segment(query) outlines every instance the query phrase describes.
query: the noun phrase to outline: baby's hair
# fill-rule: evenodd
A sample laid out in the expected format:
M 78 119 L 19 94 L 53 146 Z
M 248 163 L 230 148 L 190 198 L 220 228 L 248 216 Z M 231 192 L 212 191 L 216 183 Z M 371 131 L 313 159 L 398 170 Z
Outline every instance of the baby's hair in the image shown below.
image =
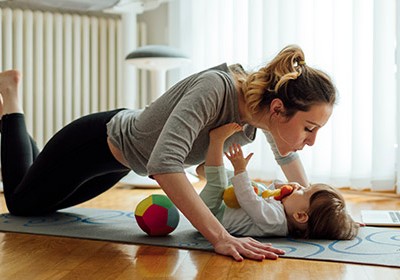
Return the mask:
M 353 239 L 358 233 L 359 226 L 351 217 L 347 212 L 344 198 L 337 189 L 325 184 L 314 184 L 313 186 L 320 188 L 322 188 L 311 195 L 310 200 L 310 205 L 308 211 L 309 220 L 308 218 L 307 228 L 302 237 L 306 238 L 315 239 L 347 240 Z
M 282 101 L 285 107 L 284 115 L 288 118 L 292 117 L 297 111 L 308 111 L 310 107 L 316 104 L 326 104 L 333 105 L 336 101 L 336 90 L 331 80 L 328 75 L 321 71 L 308 66 L 305 61 L 305 57 L 301 48 L 296 45 L 289 45 L 280 51 L 276 57 L 268 64 L 257 71 L 246 75 L 239 75 L 238 79 L 241 85 L 241 88 L 249 113 L 253 115 L 266 108 L 269 109 L 272 100 L 278 98 Z M 236 69 L 236 73 L 238 69 L 236 65 Z

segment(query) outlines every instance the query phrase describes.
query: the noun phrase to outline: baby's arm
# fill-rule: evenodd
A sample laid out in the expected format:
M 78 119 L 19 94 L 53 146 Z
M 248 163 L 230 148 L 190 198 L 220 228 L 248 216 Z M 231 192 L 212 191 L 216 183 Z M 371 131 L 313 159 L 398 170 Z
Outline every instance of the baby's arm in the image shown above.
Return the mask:
M 264 199 L 256 194 L 253 190 L 251 182 L 246 170 L 247 165 L 253 154 L 251 152 L 245 159 L 240 145 L 235 144 L 230 147 L 229 152 L 225 153 L 225 154 L 232 164 L 235 171 L 235 176 L 232 178 L 235 194 L 241 207 L 257 225 L 261 227 L 274 225 L 283 223 L 281 222 L 285 217 L 284 212 L 282 207 L 277 207 L 276 203 L 274 202 L 267 203 Z
M 251 187 L 251 181 L 246 171 L 232 177 L 232 181 L 234 189 L 238 202 L 243 210 L 244 210 L 253 221 L 257 225 L 261 228 L 282 225 L 285 218 L 285 214 L 281 203 L 273 199 L 268 199 L 266 200 L 255 193 Z

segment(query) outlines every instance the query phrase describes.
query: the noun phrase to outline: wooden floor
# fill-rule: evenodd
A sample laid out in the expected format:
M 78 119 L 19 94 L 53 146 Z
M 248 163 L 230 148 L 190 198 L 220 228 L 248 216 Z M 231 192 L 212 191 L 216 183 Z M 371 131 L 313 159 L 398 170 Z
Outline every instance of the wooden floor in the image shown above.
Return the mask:
M 4 280 L 45 279 L 94 279 L 98 280 L 109 279 L 213 279 L 319 279 L 358 279 L 400 279 L 400 269 L 384 267 L 317 261 L 310 261 L 282 258 L 275 261 L 266 260 L 262 262 L 246 260 L 240 263 L 235 262 L 230 258 L 203 251 L 180 250 L 171 248 L 129 245 L 117 243 L 10 233 L 0 233 L 0 279 Z M 138 202 L 152 193 L 161 193 L 161 190 L 146 190 L 132 189 L 122 186 L 117 186 L 99 197 L 79 206 L 86 207 L 127 210 L 132 211 Z M 343 191 L 350 211 L 357 218 L 361 209 L 376 209 L 391 208 L 400 209 L 400 198 L 391 194 L 380 196 L 367 193 L 361 194 L 349 191 Z M 6 212 L 3 194 L 0 194 L 0 211 Z M 202 188 L 198 185 L 197 190 Z

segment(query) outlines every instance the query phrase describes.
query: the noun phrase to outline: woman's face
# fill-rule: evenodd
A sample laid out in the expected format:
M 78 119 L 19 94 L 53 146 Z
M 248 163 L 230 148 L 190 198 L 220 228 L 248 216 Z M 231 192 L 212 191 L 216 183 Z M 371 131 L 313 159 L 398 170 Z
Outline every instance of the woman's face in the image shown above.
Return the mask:
M 271 107 L 274 111 L 271 111 L 272 116 L 269 122 L 269 131 L 273 136 L 277 146 L 279 153 L 283 156 L 287 155 L 288 153 L 303 149 L 305 145 L 312 146 L 314 143 L 319 129 L 325 125 L 329 119 L 332 113 L 332 105 L 326 104 L 318 104 L 312 106 L 308 112 L 298 111 L 293 117 L 288 120 L 283 114 Z

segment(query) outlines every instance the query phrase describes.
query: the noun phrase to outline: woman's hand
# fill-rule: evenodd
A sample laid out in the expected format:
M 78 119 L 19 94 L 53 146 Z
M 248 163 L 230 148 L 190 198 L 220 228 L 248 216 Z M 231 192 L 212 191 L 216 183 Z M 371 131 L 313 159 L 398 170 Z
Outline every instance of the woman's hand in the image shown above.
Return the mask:
M 268 243 L 269 244 L 262 243 L 254 239 L 249 237 L 237 238 L 229 235 L 227 239 L 222 240 L 214 245 L 215 252 L 219 254 L 233 257 L 237 261 L 241 262 L 245 258 L 256 260 L 270 259 L 274 260 L 278 258 L 279 255 L 285 254 L 285 251 L 272 247 L 272 244 Z
M 256 260 L 271 259 L 275 259 L 280 255 L 284 254 L 283 250 L 273 248 L 271 244 L 263 244 L 251 238 L 238 238 L 231 236 L 206 206 L 188 180 L 184 173 L 167 173 L 165 174 L 155 174 L 154 177 L 168 196 L 179 210 L 185 215 L 196 229 L 213 245 L 215 252 L 222 255 L 231 256 L 237 261 L 241 261 L 245 258 Z

